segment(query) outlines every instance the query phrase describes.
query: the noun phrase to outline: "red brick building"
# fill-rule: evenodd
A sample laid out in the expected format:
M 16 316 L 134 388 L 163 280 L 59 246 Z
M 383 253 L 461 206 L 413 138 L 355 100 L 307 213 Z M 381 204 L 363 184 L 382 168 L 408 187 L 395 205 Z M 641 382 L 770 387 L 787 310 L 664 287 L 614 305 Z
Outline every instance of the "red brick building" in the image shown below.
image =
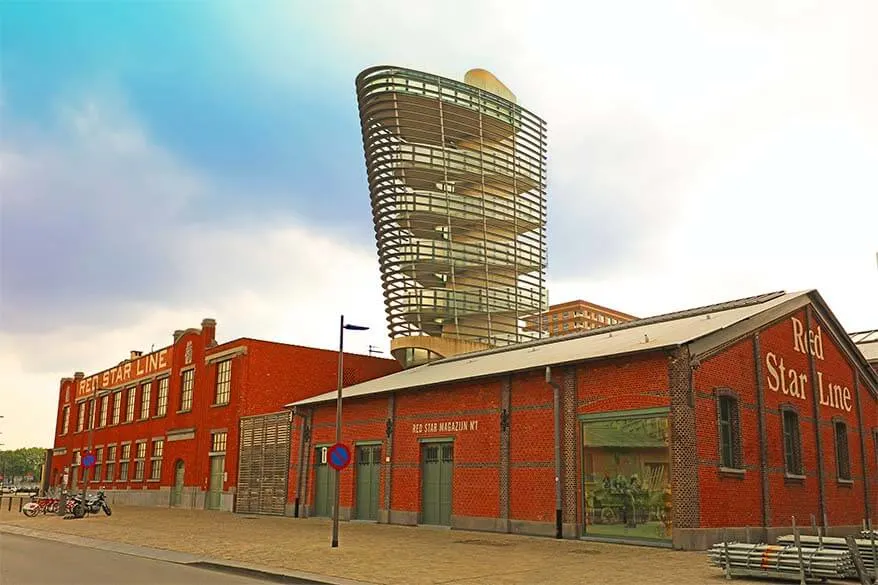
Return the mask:
M 651 542 L 689 549 L 707 548 L 726 528 L 730 538 L 767 538 L 789 532 L 792 515 L 801 524 L 810 524 L 811 515 L 832 534 L 856 530 L 867 516 L 878 521 L 878 377 L 817 292 L 775 293 L 513 346 L 448 358 L 345 388 L 343 441 L 352 447 L 353 464 L 341 473 L 340 516 L 409 525 L 428 524 L 491 531 Z M 335 396 L 332 392 L 295 402 L 294 461 L 291 479 L 306 515 L 330 515 L 333 485 L 324 450 L 334 441 Z
M 88 474 L 88 489 L 104 488 L 112 501 L 143 505 L 157 505 L 283 513 L 290 498 L 287 479 L 290 456 L 290 413 L 283 404 L 327 390 L 336 384 L 338 352 L 244 338 L 217 344 L 215 320 L 205 318 L 200 329 L 175 330 L 171 345 L 145 355 L 135 352 L 115 366 L 89 376 L 79 372 L 61 381 L 50 484 L 80 490 L 84 476 L 82 458 L 90 446 L 98 462 Z M 345 354 L 344 379 L 351 384 L 398 371 L 401 367 L 393 360 Z

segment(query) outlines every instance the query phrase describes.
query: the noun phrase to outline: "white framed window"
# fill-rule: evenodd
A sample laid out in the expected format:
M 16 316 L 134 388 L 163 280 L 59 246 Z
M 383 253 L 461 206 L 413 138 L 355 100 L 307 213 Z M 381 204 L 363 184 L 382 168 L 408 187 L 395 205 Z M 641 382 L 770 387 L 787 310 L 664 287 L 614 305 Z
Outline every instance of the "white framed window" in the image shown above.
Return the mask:
M 231 377 L 231 370 L 232 360 L 228 359 L 217 363 L 217 379 L 216 384 L 214 404 L 228 404 L 230 399 Z
M 141 403 L 140 416 L 141 420 L 149 418 L 150 412 L 151 391 L 152 385 L 151 380 L 143 383 L 141 390 Z
M 182 373 L 180 400 L 179 412 L 186 412 L 191 411 L 193 398 L 194 374 L 195 373 L 194 368 Z
M 137 390 L 136 386 L 128 389 L 127 394 L 126 422 L 130 422 L 134 420 L 135 409 L 136 405 L 136 394 Z
M 167 377 L 159 379 L 156 400 L 156 416 L 160 417 L 166 415 L 168 406 L 169 384 L 169 378 Z
M 150 480 L 161 480 L 161 470 L 163 454 L 164 440 L 160 439 L 155 439 L 152 444 L 152 455 L 150 469 Z
M 113 394 L 113 413 L 112 424 L 114 425 L 119 424 L 120 420 L 121 411 L 122 391 L 118 391 Z
M 109 395 L 105 395 L 101 397 L 100 417 L 100 421 L 99 426 L 104 428 L 107 424 L 109 412 Z
M 138 441 L 136 444 L 134 476 L 132 480 L 139 481 L 144 479 L 144 473 L 146 454 L 147 446 L 146 441 Z

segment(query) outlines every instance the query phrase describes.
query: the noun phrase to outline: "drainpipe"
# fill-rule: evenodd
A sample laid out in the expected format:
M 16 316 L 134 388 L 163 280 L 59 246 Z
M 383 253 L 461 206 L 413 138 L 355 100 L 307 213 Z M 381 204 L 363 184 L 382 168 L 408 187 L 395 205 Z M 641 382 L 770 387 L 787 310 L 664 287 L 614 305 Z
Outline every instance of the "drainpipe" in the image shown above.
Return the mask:
M 560 441 L 561 429 L 560 400 L 560 385 L 551 378 L 551 366 L 546 366 L 545 375 L 545 380 L 553 389 L 554 444 L 555 489 L 555 539 L 562 539 L 562 504 L 561 485 L 560 481 L 561 477 L 561 452 Z

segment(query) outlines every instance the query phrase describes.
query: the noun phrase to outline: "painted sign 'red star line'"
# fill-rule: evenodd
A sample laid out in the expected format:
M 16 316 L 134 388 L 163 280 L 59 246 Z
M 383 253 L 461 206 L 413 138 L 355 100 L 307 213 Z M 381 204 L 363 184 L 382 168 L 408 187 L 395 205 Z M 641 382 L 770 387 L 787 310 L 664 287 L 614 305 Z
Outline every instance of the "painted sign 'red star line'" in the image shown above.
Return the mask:
M 156 352 L 122 363 L 115 367 L 81 380 L 76 387 L 76 398 L 80 399 L 93 394 L 96 390 L 113 388 L 147 377 L 170 367 L 170 348 L 165 348 Z
M 808 374 L 785 365 L 783 357 L 779 357 L 772 352 L 768 352 L 765 358 L 767 381 L 769 389 L 807 402 L 809 393 Z M 853 398 L 850 388 L 826 381 L 822 372 L 815 369 L 819 405 L 849 412 L 853 409 Z M 799 319 L 792 317 L 793 337 L 793 350 L 800 353 L 809 354 L 820 361 L 824 360 L 823 333 L 819 325 L 815 331 L 809 329 L 806 335 L 804 326 Z

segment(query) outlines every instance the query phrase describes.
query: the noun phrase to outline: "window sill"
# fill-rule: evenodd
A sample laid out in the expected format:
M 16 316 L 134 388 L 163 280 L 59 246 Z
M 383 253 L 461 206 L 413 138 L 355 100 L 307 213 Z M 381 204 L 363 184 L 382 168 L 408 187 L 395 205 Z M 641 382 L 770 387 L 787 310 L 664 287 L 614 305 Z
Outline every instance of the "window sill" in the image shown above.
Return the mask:
M 802 483 L 806 480 L 806 476 L 802 475 L 789 473 L 785 473 L 784 478 L 786 482 L 795 483 Z
M 837 484 L 843 487 L 852 487 L 854 483 L 855 482 L 851 479 L 847 479 L 837 478 Z
M 191 413 L 192 411 L 192 409 L 190 408 L 188 409 L 182 410 L 178 410 L 177 409 L 176 414 L 180 414 Z
M 152 417 L 153 420 L 160 418 L 164 418 L 166 415 L 166 413 L 162 413 L 164 414 L 157 414 Z
M 149 479 L 148 478 L 147 483 L 158 483 L 162 480 L 158 479 Z
M 738 478 L 742 478 L 745 476 L 746 470 L 742 469 L 722 467 L 722 466 L 718 469 L 721 476 Z
M 212 404 L 211 403 L 210 408 L 217 408 L 222 407 L 229 406 L 230 403 L 228 402 L 224 402 L 226 403 L 218 403 Z

